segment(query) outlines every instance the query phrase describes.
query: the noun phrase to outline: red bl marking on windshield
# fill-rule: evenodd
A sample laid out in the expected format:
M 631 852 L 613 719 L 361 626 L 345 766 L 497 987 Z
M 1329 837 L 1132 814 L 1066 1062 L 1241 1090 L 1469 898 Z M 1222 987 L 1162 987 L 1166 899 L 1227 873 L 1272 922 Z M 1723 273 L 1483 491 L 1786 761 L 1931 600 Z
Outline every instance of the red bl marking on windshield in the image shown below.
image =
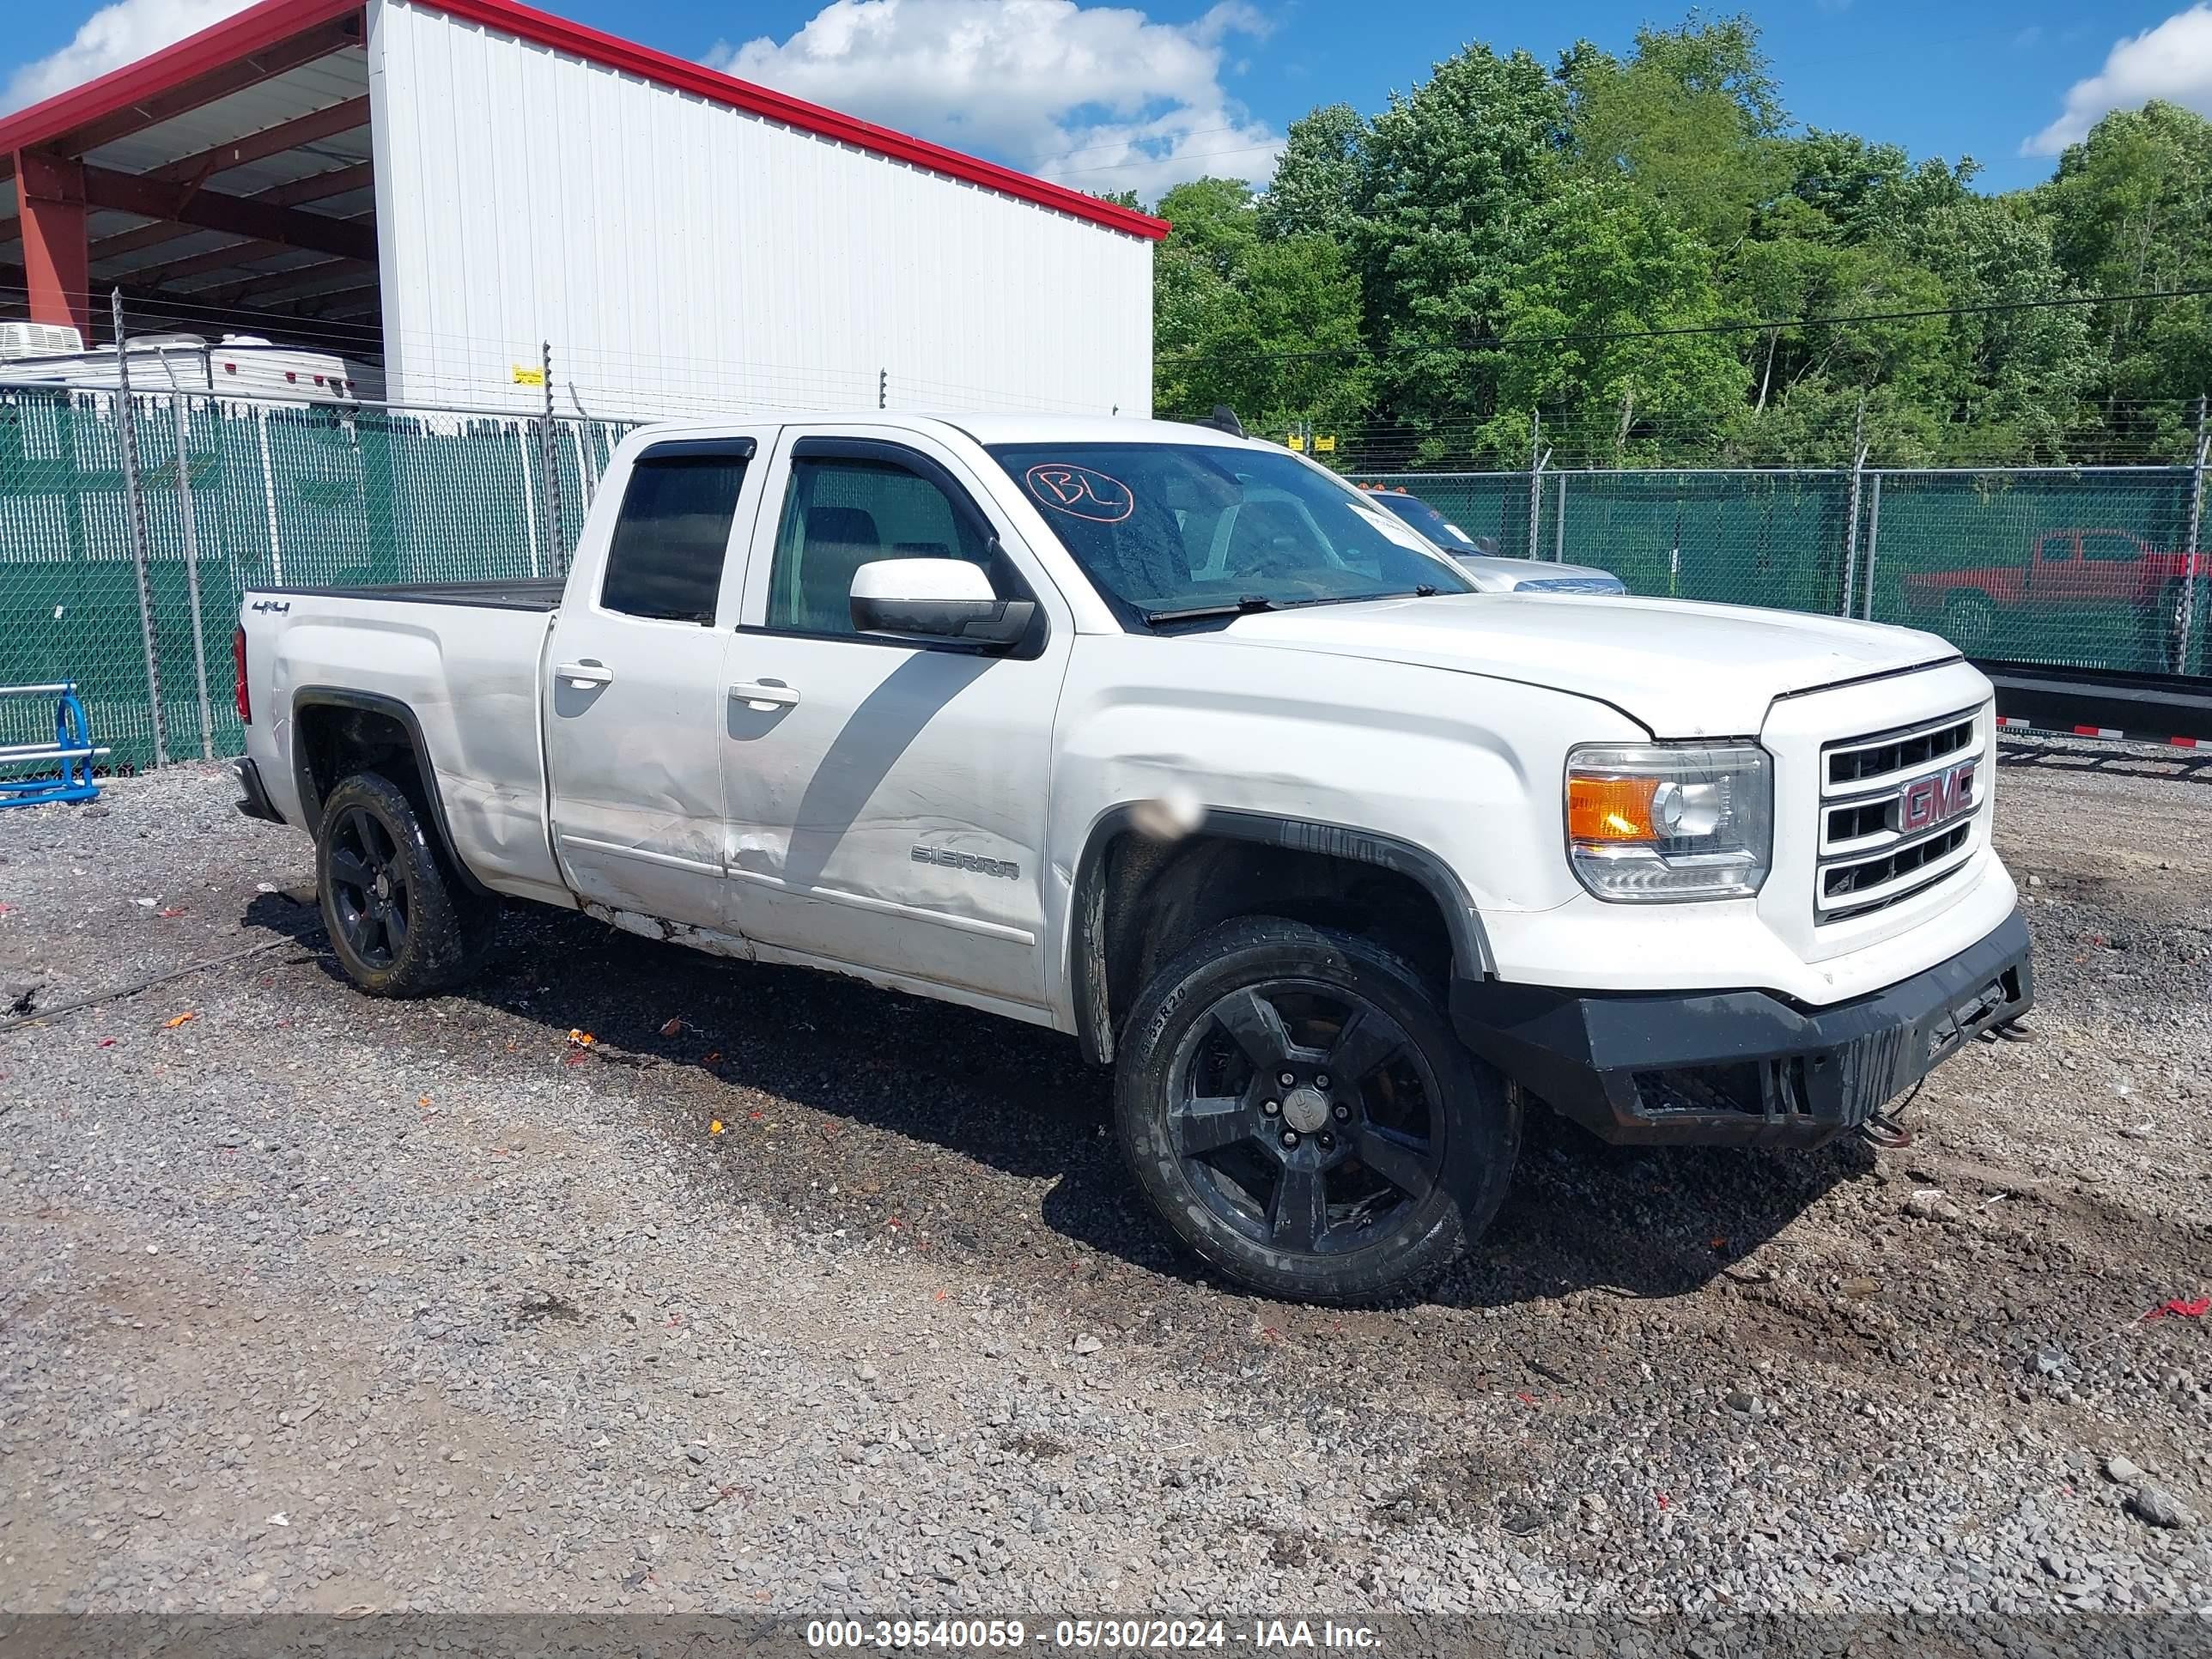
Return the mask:
M 1074 464 L 1041 464 L 1028 470 L 1025 479 L 1033 497 L 1048 508 L 1097 522 L 1111 523 L 1127 518 L 1133 510 L 1133 495 L 1128 487 L 1109 475 Z

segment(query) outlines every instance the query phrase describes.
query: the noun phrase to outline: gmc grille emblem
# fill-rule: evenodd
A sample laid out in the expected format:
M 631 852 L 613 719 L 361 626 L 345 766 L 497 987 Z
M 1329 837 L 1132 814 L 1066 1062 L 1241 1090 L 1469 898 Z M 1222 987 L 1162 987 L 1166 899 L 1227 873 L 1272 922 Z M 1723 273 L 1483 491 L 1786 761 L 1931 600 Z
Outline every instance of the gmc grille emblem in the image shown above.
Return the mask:
M 1966 762 L 1907 784 L 1899 794 L 1897 811 L 1899 833 L 1910 834 L 1932 829 L 1973 809 L 1977 762 Z

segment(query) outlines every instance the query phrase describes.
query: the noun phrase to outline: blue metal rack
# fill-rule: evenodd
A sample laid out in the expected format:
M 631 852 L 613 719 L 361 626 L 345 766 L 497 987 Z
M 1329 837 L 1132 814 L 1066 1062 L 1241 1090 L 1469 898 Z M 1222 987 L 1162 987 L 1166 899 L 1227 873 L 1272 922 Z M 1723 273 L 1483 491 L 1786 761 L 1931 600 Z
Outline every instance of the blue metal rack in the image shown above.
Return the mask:
M 100 792 L 93 775 L 93 760 L 110 754 L 109 747 L 90 744 L 87 718 L 74 682 L 0 687 L 0 697 L 49 696 L 55 698 L 54 741 L 0 746 L 0 769 L 10 771 L 28 764 L 54 762 L 54 770 L 40 769 L 27 776 L 0 776 L 0 807 L 60 802 L 82 802 L 95 799 Z

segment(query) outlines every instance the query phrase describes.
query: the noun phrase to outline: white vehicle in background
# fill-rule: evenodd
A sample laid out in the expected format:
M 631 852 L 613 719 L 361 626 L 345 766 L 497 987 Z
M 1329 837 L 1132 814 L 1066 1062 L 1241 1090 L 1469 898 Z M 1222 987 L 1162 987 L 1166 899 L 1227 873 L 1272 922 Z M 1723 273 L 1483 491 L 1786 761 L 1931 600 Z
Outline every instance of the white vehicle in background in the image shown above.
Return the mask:
M 866 412 L 648 427 L 619 446 L 562 582 L 247 591 L 237 637 L 244 810 L 313 836 L 322 911 L 337 962 L 372 995 L 439 994 L 483 962 L 503 900 L 533 899 L 707 952 L 823 969 L 1066 1032 L 1116 1073 L 1115 1113 L 1128 1164 L 1165 1224 L 1217 1269 L 1270 1293 L 1343 1304 L 1400 1296 L 1439 1271 L 1498 1210 L 1532 1098 L 1615 1140 L 1811 1147 L 1856 1129 L 1976 1035 L 2015 1020 L 2033 1000 L 2027 933 L 1991 838 L 1995 727 L 1990 683 L 1938 637 L 1855 622 L 1662 599 L 1489 592 L 1374 499 L 1288 451 L 1208 428 L 1122 419 Z
M 1628 588 L 1616 574 L 1596 568 L 1501 555 L 1494 538 L 1470 536 L 1433 505 L 1399 487 L 1361 487 L 1372 501 L 1412 526 L 1429 542 L 1454 558 L 1483 592 L 1542 592 L 1589 594 L 1626 594 Z
M 135 337 L 128 343 L 133 389 L 146 392 L 174 391 L 311 404 L 381 400 L 382 372 L 326 353 L 276 344 L 258 336 L 227 335 L 213 344 L 196 333 L 163 333 Z M 0 380 L 113 391 L 120 380 L 114 347 L 88 349 L 74 327 L 19 322 L 0 323 Z

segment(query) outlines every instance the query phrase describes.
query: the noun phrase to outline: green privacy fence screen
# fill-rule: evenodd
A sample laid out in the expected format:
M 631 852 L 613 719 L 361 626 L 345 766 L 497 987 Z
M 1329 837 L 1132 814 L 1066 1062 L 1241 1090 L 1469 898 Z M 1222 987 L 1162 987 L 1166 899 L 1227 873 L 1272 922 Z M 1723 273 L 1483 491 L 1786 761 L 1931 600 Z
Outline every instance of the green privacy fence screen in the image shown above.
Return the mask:
M 2057 470 L 1564 471 L 1385 475 L 1364 481 L 1413 490 L 1504 553 L 1596 565 L 1617 572 L 1636 592 L 1905 623 L 1943 633 L 1971 654 L 2151 672 L 2206 672 L 2211 582 L 2189 551 L 2198 544 L 2203 493 L 2197 468 L 2146 467 Z M 235 754 L 243 744 L 231 697 L 230 635 L 245 588 L 558 575 L 623 425 L 456 410 L 286 404 L 187 395 L 181 474 L 173 396 L 141 393 L 132 400 L 149 600 L 167 757 Z M 95 732 L 118 767 L 154 764 L 156 736 L 115 393 L 0 386 L 0 684 L 77 680 Z M 38 740 L 50 716 L 34 702 L 0 700 L 0 746 Z M 197 656 L 183 507 L 190 494 L 199 590 Z
M 540 419 L 457 411 L 289 405 L 188 396 L 181 486 L 175 402 L 170 394 L 140 394 L 132 399 L 148 586 L 167 758 L 237 754 L 244 744 L 232 697 L 231 636 L 245 588 L 559 574 L 623 425 L 562 418 Z M 115 767 L 154 764 L 156 744 L 116 394 L 107 392 L 0 386 L 0 684 L 78 681 L 96 741 L 111 745 Z M 30 701 L 0 702 L 0 746 L 51 738 L 51 710 Z M 188 493 L 198 555 L 199 655 L 196 658 L 184 510 Z M 209 689 L 204 720 L 198 665 L 204 660 Z M 549 447 L 558 491 L 546 493 Z M 557 537 L 546 510 L 558 499 Z
M 2203 494 L 2197 468 L 2138 466 L 2069 469 L 1528 471 L 1370 475 L 1360 482 L 1416 493 L 1503 554 L 1598 566 L 1619 574 L 1633 592 L 1865 617 L 1942 633 L 1970 655 L 2147 673 L 2208 672 L 2206 616 L 2212 585 L 2198 547 Z

